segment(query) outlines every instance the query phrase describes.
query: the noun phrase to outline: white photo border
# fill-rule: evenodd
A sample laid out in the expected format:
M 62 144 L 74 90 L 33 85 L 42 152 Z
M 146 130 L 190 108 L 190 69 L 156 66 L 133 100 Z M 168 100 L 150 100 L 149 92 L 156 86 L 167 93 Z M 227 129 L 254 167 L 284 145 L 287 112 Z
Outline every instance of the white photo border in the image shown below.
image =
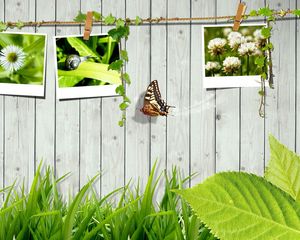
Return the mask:
M 212 24 L 208 25 L 202 25 L 201 33 L 202 35 L 202 72 L 203 84 L 203 88 L 207 89 L 226 88 L 250 87 L 261 87 L 261 76 L 259 75 L 243 76 L 233 76 L 211 77 L 206 77 L 205 74 L 205 45 L 204 32 L 205 28 L 229 27 L 232 28 L 232 24 Z M 241 24 L 241 27 L 254 26 L 260 26 L 265 27 L 268 25 L 265 23 L 249 23 L 245 24 Z M 265 80 L 265 86 L 269 86 L 269 84 L 268 80 Z
M 56 98 L 60 100 L 67 99 L 91 98 L 96 97 L 121 96 L 115 92 L 116 87 L 120 86 L 115 84 L 114 84 L 98 86 L 89 86 L 71 87 L 59 88 L 58 75 L 57 53 L 56 44 L 56 39 L 60 38 L 75 37 L 83 37 L 83 34 L 80 34 L 76 35 L 71 35 L 55 36 L 53 37 L 54 43 L 54 64 L 55 68 L 56 86 L 57 97 Z M 109 36 L 108 33 L 100 33 L 98 34 L 92 34 L 89 36 Z M 118 43 L 118 47 L 120 47 L 119 45 Z
M 16 84 L 4 83 L 0 83 L 0 94 L 2 95 L 23 96 L 44 97 L 45 97 L 46 79 L 46 65 L 47 57 L 48 39 L 48 35 L 43 33 L 20 32 L 13 32 L 8 31 L 4 32 L 1 32 L 0 35 L 5 34 L 27 35 L 36 35 L 43 36 L 45 37 L 44 58 L 43 79 L 42 85 L 26 84 Z

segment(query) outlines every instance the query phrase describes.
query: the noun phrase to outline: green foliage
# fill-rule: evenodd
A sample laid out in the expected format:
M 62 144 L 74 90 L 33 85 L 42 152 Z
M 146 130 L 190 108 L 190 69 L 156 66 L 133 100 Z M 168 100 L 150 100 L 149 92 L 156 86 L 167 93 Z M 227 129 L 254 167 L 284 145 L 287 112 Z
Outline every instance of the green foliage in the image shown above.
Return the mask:
M 8 26 L 7 25 L 6 23 L 2 22 L 0 22 L 0 32 L 2 32 L 6 30 Z
M 138 16 L 136 16 L 135 21 L 135 25 L 140 25 L 142 23 L 142 19 Z
M 22 29 L 24 27 L 24 23 L 19 20 L 16 24 L 16 26 L 18 29 Z
M 295 9 L 295 10 L 291 12 L 296 16 L 300 16 L 300 9 Z
M 108 66 L 108 70 L 115 70 L 119 72 L 122 70 L 123 64 L 123 60 L 117 60 L 113 62 Z
M 300 178 L 299 180 L 300 172 L 300 157 L 296 154 L 288 149 L 287 147 L 282 144 L 271 135 L 270 134 L 269 141 L 270 145 L 271 153 L 270 159 L 265 174 L 265 178 L 270 182 L 281 189 L 286 192 L 290 195 L 296 200 L 300 202 Z
M 86 14 L 85 14 L 80 11 L 79 10 L 78 14 L 74 19 L 75 22 L 85 22 L 86 18 Z
M 271 239 L 300 239 L 300 204 L 296 202 L 289 196 L 279 189 L 274 186 L 263 178 L 245 173 L 229 172 L 223 172 L 215 175 L 209 178 L 203 183 L 188 190 L 175 191 L 188 201 L 202 221 L 210 227 L 215 234 L 223 240 L 246 240 L 251 239 L 255 240 L 264 239 L 266 240 Z
M 255 240 L 263 239 L 267 240 L 280 239 L 300 239 L 300 204 L 299 200 L 300 184 L 299 176 L 300 170 L 300 157 L 286 147 L 272 136 L 269 137 L 270 144 L 271 158 L 265 174 L 265 178 L 252 174 L 233 172 L 225 172 L 214 175 L 199 185 L 187 190 L 174 190 L 186 199 L 202 221 L 219 237 L 223 240 L 235 240 L 233 239 L 246 240 L 251 239 Z
M 111 240 L 116 239 L 120 240 L 161 239 L 188 239 L 215 240 L 214 236 L 204 226 L 191 210 L 187 203 L 171 191 L 171 189 L 183 189 L 190 178 L 181 179 L 178 171 L 175 167 L 169 175 L 165 172 L 156 177 L 156 164 L 152 169 L 143 191 L 139 183 L 135 186 L 129 185 L 115 190 L 100 199 L 93 189 L 93 185 L 98 176 L 95 177 L 82 187 L 78 194 L 72 198 L 66 203 L 59 192 L 59 185 L 67 176 L 55 178 L 49 166 L 42 175 L 41 165 L 39 165 L 28 195 L 22 186 L 21 191 L 15 184 L 0 191 L 4 196 L 4 201 L 0 208 L 0 239 L 55 239 L 70 239 L 75 240 L 100 239 Z M 158 202 L 154 200 L 159 190 L 162 195 Z M 160 181 L 165 185 L 165 189 L 157 189 Z M 164 173 L 164 178 L 159 177 Z
M 116 19 L 112 14 L 107 15 L 109 16 L 104 17 L 104 23 L 107 25 L 111 25 L 115 23 Z

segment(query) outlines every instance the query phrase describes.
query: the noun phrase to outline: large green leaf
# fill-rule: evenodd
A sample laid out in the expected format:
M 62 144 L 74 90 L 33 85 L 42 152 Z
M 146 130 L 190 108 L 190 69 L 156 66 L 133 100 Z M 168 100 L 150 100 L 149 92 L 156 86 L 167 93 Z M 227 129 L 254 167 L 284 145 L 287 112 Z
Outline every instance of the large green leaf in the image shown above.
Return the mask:
M 300 239 L 300 204 L 296 202 L 287 194 L 268 182 L 264 178 L 245 173 L 227 172 L 217 174 L 207 179 L 204 183 L 187 190 L 175 190 L 190 204 L 201 220 L 211 228 L 214 234 L 223 240 L 275 240 Z
M 58 70 L 58 76 L 60 77 L 64 76 L 71 77 L 81 77 L 94 79 L 106 82 L 110 84 L 114 84 L 119 85 L 121 84 L 120 74 L 116 71 L 112 70 L 108 70 L 108 64 L 104 64 L 91 62 L 82 62 L 76 70 L 75 70 L 70 71 Z
M 76 37 L 68 37 L 67 40 L 72 47 L 76 49 L 76 50 L 80 55 L 81 56 L 90 56 L 96 58 L 98 60 L 100 60 L 100 58 L 99 54 L 95 52 L 86 45 L 83 41 Z
M 270 134 L 269 140 L 271 153 L 271 157 L 265 174 L 265 178 L 273 184 L 280 188 L 284 191 L 291 195 L 295 200 L 300 200 L 300 157 L 290 150 L 285 146 L 279 142 L 272 136 Z

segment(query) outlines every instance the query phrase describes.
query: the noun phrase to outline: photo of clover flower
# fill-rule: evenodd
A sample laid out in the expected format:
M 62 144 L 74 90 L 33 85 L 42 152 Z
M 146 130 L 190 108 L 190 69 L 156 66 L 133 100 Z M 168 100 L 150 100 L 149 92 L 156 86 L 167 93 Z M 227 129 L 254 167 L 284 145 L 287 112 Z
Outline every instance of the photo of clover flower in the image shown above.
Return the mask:
M 255 60 L 264 54 L 263 49 L 267 43 L 267 41 L 260 30 L 264 27 L 261 25 L 255 26 L 241 26 L 237 32 L 233 31 L 231 26 L 204 27 L 205 74 L 206 77 L 239 76 L 247 76 L 260 75 L 262 70 L 256 66 Z
M 25 84 L 42 85 L 44 78 L 45 49 L 46 43 L 46 35 L 32 34 L 10 33 L 0 33 L 0 83 L 19 84 Z

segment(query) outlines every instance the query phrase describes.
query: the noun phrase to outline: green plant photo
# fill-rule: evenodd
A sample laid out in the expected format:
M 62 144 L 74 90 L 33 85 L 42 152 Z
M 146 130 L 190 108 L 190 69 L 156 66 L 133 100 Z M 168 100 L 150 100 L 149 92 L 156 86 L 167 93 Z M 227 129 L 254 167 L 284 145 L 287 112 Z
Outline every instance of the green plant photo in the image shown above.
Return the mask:
M 0 82 L 1 86 L 0 90 L 0 94 L 19 95 L 43 96 L 44 92 L 45 57 L 46 53 L 46 35 L 42 34 L 18 33 L 0 33 Z
M 59 93 L 57 94 L 63 98 L 91 97 L 100 96 L 115 95 L 115 88 L 122 83 L 120 73 L 115 70 L 109 69 L 110 64 L 120 59 L 119 45 L 117 41 L 105 34 L 102 35 L 90 36 L 89 40 L 84 40 L 82 36 L 55 37 L 56 49 L 57 71 Z M 63 91 L 66 95 L 62 95 Z

